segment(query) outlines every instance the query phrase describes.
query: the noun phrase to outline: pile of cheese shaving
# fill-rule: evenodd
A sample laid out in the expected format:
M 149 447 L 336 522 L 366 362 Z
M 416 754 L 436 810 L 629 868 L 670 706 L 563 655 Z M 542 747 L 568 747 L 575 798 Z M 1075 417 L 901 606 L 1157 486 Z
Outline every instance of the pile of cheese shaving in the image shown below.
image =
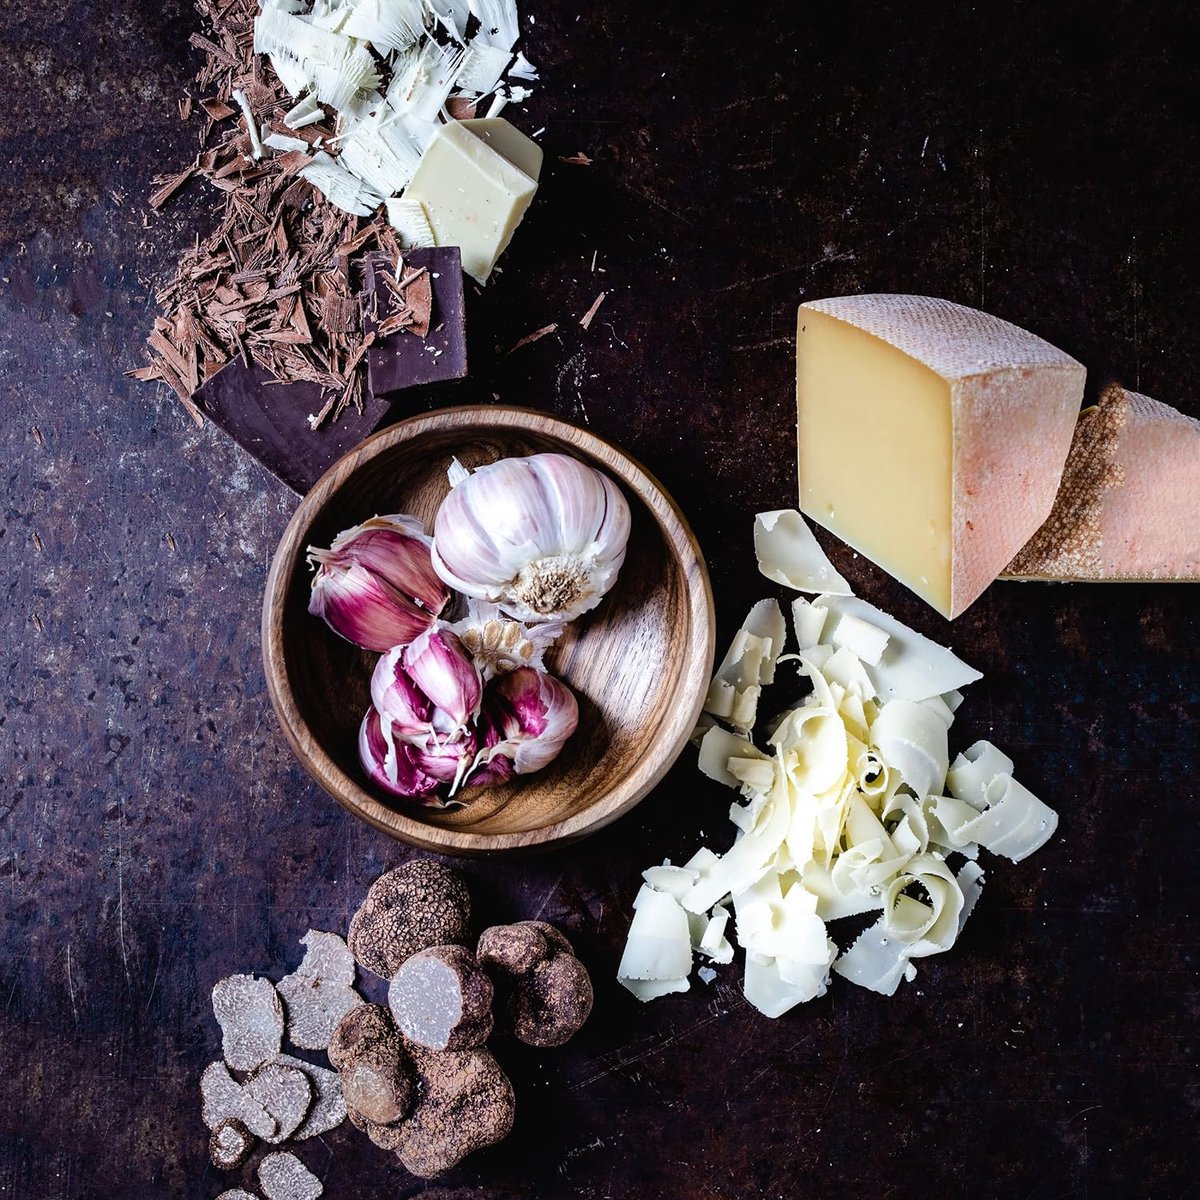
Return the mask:
M 341 150 L 336 159 L 321 151 L 319 143 L 313 160 L 297 172 L 337 206 L 355 215 L 367 215 L 409 183 L 440 122 L 450 119 L 453 104 L 467 104 L 469 112 L 491 117 L 532 94 L 526 84 L 537 79 L 537 70 L 515 47 L 520 34 L 515 0 L 312 0 L 310 9 L 304 0 L 263 0 L 254 28 L 254 52 L 267 55 L 278 78 L 297 104 L 284 117 L 287 127 L 298 130 L 323 119 L 326 105 L 337 111 L 337 133 L 329 147 Z M 393 221 L 405 246 L 434 244 L 426 217 L 400 207 Z M 259 157 L 262 145 L 285 152 L 310 149 L 307 142 L 259 131 L 251 118 L 248 133 Z
M 645 872 L 617 979 L 642 1001 L 687 990 L 694 956 L 728 964 L 735 953 L 726 933 L 732 907 L 738 944 L 746 951 L 744 995 L 771 1018 L 825 993 L 832 972 L 886 996 L 917 973 L 913 961 L 951 948 L 980 894 L 984 874 L 976 861 L 981 848 L 1019 862 L 1042 846 L 1057 828 L 1057 814 L 1012 778 L 1013 761 L 984 740 L 949 761 L 948 732 L 965 687 L 982 676 L 950 652 L 851 594 L 796 511 L 764 513 L 756 519 L 755 546 L 764 575 L 817 599 L 796 598 L 791 607 L 797 651 L 785 655 L 786 622 L 778 604 L 768 598 L 753 607 L 711 684 L 701 728 L 699 763 L 702 772 L 742 792 L 730 811 L 736 841 L 722 856 L 704 848 L 680 867 L 667 862 Z M 765 750 L 751 741 L 761 690 L 784 662 L 794 662 L 812 687 L 809 696 L 769 724 Z M 828 922 L 875 912 L 881 915 L 843 952 L 829 936 Z

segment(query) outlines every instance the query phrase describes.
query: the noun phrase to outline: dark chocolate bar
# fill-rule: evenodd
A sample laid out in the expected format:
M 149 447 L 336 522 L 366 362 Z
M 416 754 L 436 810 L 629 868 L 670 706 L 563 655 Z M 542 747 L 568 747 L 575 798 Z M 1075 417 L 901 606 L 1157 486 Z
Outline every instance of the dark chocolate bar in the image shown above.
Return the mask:
M 467 354 L 463 283 L 459 247 L 437 247 L 405 251 L 403 256 L 404 272 L 425 267 L 429 272 L 432 288 L 432 308 L 428 335 L 424 338 L 406 331 L 391 334 L 370 347 L 367 352 L 370 391 L 377 396 L 388 396 L 408 388 L 464 378 L 467 374 Z M 367 294 L 374 297 L 374 304 L 367 305 L 366 328 L 372 329 L 392 315 L 394 298 L 391 289 L 382 282 L 380 275 L 384 269 L 394 274 L 397 265 L 376 252 L 366 257 L 365 283 Z
M 247 367 L 241 359 L 234 359 L 198 389 L 192 398 L 202 411 L 277 477 L 299 494 L 304 494 L 330 466 L 387 421 L 390 405 L 382 397 L 366 396 L 361 412 L 350 406 L 336 422 L 328 419 L 316 430 L 311 429 L 306 418 L 320 412 L 326 398 L 317 384 L 306 382 L 278 383 L 270 372 L 258 366 Z

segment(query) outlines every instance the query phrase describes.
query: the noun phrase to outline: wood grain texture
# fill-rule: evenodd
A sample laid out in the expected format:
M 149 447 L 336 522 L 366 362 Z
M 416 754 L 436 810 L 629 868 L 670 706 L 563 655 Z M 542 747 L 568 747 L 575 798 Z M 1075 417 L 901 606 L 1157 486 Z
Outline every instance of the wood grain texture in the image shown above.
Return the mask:
M 297 762 L 265 693 L 258 620 L 268 565 L 298 498 L 214 426 L 196 427 L 172 398 L 129 380 L 152 314 L 148 295 L 213 220 L 212 194 L 193 185 L 159 218 L 146 211 L 147 176 L 194 160 L 197 131 L 174 108 L 196 65 L 189 0 L 8 0 L 0 6 L 0 59 L 8 69 L 0 197 L 0 373 L 4 374 L 0 743 L 0 1196 L 5 1200 L 206 1200 L 256 1179 L 210 1168 L 196 1082 L 222 1046 L 208 991 L 233 970 L 283 976 L 299 963 L 306 928 L 343 931 L 375 875 L 419 854 L 333 803 Z M 713 582 L 721 650 L 765 588 L 750 543 L 754 512 L 794 504 L 794 323 L 799 300 L 862 291 L 924 292 L 982 308 L 1037 331 L 1087 365 L 1095 386 L 1114 378 L 1200 418 L 1194 102 L 1199 9 L 1180 0 L 1017 0 L 1001 5 L 917 7 L 899 0 L 821 7 L 769 0 L 755 8 L 687 2 L 520 0 L 542 84 L 513 121 L 547 133 L 540 193 L 469 319 L 471 375 L 447 393 L 398 399 L 402 417 L 450 402 L 519 403 L 583 424 L 622 445 L 666 484 L 700 538 Z M 1018 777 L 1061 812 L 1058 836 L 1024 865 L 995 862 L 963 938 L 888 1001 L 835 979 L 826 996 L 771 1022 L 745 1003 L 739 961 L 687 993 L 643 1006 L 614 981 L 642 869 L 728 843 L 731 790 L 702 776 L 689 749 L 643 802 L 597 835 L 546 853 L 459 859 L 480 925 L 539 917 L 564 929 L 594 977 L 597 1004 L 579 1036 L 554 1052 L 496 1043 L 519 1100 L 513 1134 L 430 1186 L 346 1125 L 299 1148 L 332 1200 L 769 1200 L 815 1196 L 950 1200 L 1195 1200 L 1200 1000 L 1200 606 L 1188 585 L 995 585 L 958 621 L 946 623 L 860 556 L 819 535 L 854 590 L 984 670 L 954 723 L 955 749 L 989 737 L 1016 760 Z M 576 324 L 602 290 L 608 295 L 588 331 Z M 520 338 L 554 322 L 556 332 L 510 353 Z
M 694 536 L 678 508 L 653 477 L 613 444 L 581 428 L 532 410 L 474 405 L 416 417 L 379 433 L 336 463 L 306 496 L 283 535 L 268 577 L 261 620 L 264 663 L 272 703 L 292 746 L 313 777 L 347 809 L 393 836 L 423 848 L 452 853 L 493 853 L 570 842 L 602 828 L 633 807 L 665 775 L 694 728 L 712 670 L 715 624 L 708 574 Z M 547 768 L 499 787 L 471 791 L 465 807 L 443 811 L 406 806 L 371 789 L 357 760 L 357 729 L 370 704 L 369 679 L 377 656 L 348 644 L 308 613 L 311 573 L 304 560 L 307 545 L 328 545 L 339 532 L 377 514 L 412 513 L 429 527 L 449 487 L 445 471 L 455 457 L 467 468 L 549 450 L 570 454 L 609 474 L 622 488 L 631 507 L 632 525 L 627 555 L 615 585 L 595 610 L 572 623 L 547 655 L 547 667 L 571 686 L 580 704 L 580 727 Z

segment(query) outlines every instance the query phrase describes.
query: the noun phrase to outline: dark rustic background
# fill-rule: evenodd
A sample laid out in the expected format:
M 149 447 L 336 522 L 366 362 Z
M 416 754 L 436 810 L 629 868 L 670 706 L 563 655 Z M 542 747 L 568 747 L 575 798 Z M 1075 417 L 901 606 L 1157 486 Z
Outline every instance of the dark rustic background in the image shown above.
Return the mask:
M 197 135 L 175 112 L 195 65 L 185 0 L 0 4 L 0 328 L 4 689 L 0 713 L 0 1198 L 215 1197 L 227 1184 L 208 1167 L 195 1083 L 219 1044 L 207 992 L 225 972 L 290 970 L 306 927 L 342 929 L 369 881 L 407 851 L 338 810 L 294 764 L 264 694 L 256 614 L 269 556 L 296 500 L 214 428 L 197 429 L 170 399 L 124 379 L 153 315 L 149 292 L 212 214 L 212 199 L 195 185 L 161 219 L 146 214 L 149 175 L 184 165 Z M 763 587 L 752 571 L 750 514 L 794 501 L 792 369 L 794 306 L 803 298 L 863 290 L 928 292 L 986 308 L 1042 334 L 1089 365 L 1091 394 L 1112 378 L 1198 415 L 1196 18 L 1185 3 L 809 4 L 524 0 L 529 49 L 545 80 L 518 122 L 543 133 L 549 168 L 541 195 L 474 318 L 473 379 L 452 396 L 541 406 L 618 440 L 663 478 L 691 517 L 711 563 L 723 642 Z M 640 868 L 728 836 L 726 792 L 699 777 L 689 755 L 635 813 L 581 846 L 543 857 L 466 863 L 481 915 L 549 918 L 567 927 L 598 982 L 596 1014 L 574 1044 L 550 1054 L 503 1053 L 521 1102 L 513 1137 L 429 1187 L 345 1127 L 301 1150 L 332 1196 L 543 1197 L 1182 1197 L 1196 1194 L 1200 988 L 1197 867 L 1200 687 L 1195 588 L 995 586 L 952 628 L 841 546 L 833 557 L 864 595 L 944 639 L 985 671 L 954 728 L 960 746 L 986 735 L 1011 751 L 1023 779 L 1061 810 L 1059 837 L 1023 866 L 996 862 L 965 938 L 890 1001 L 835 981 L 827 997 L 773 1023 L 746 1007 L 734 968 L 689 993 L 642 1008 L 612 981 Z M 494 351 L 555 320 L 559 334 L 503 358 Z M 576 323 L 600 290 L 610 293 L 589 332 Z M 875 447 L 867 429 L 855 463 L 867 480 Z M 583 150 L 593 167 L 558 163 Z

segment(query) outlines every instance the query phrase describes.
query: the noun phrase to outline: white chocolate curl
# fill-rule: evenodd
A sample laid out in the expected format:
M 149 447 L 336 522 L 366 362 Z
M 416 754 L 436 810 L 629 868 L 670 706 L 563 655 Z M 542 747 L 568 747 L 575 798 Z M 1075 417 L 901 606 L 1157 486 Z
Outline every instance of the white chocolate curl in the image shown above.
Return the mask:
M 507 613 L 523 622 L 570 621 L 595 607 L 614 582 L 624 560 L 631 524 L 629 507 L 617 486 L 602 473 L 567 455 L 545 453 L 522 458 L 503 459 L 467 474 L 460 467 L 451 473 L 453 485 L 435 517 L 433 562 L 440 579 L 465 595 L 499 605 Z

